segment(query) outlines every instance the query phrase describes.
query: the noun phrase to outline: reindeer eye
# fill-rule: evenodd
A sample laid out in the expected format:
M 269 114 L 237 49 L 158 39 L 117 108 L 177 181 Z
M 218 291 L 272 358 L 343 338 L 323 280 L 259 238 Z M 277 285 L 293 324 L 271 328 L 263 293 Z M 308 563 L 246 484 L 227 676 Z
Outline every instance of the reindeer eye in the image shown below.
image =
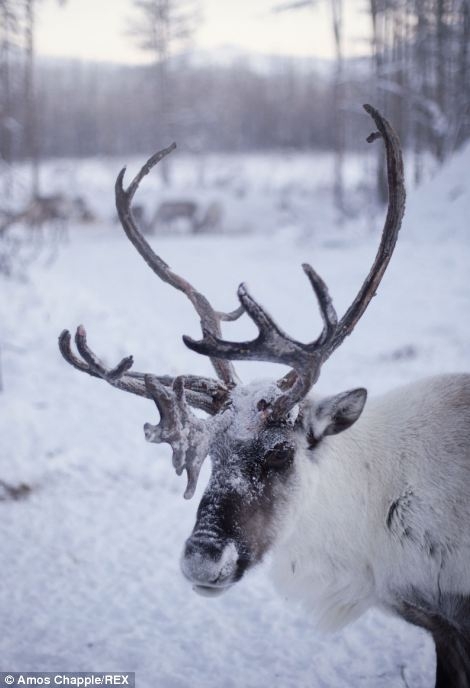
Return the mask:
M 269 467 L 281 469 L 291 464 L 294 456 L 294 449 L 289 445 L 285 443 L 279 443 L 265 454 L 264 459 L 266 463 Z

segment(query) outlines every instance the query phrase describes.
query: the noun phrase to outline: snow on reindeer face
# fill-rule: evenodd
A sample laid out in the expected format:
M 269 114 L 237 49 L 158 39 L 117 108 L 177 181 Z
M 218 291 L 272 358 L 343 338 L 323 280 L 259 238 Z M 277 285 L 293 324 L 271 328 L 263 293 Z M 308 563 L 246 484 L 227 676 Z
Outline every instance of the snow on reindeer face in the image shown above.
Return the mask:
M 298 448 L 315 449 L 324 436 L 341 433 L 355 423 L 362 413 L 367 395 L 366 389 L 358 388 L 319 400 L 309 397 L 301 402 L 301 413 L 297 404 L 281 421 L 271 422 L 269 411 L 272 404 L 281 393 L 276 384 L 263 385 L 258 384 L 232 389 L 228 403 L 211 422 L 209 449 L 212 462 L 212 475 L 199 505 L 195 527 L 186 544 L 181 563 L 183 573 L 193 584 L 197 592 L 208 595 L 221 593 L 241 578 L 247 569 L 260 561 L 271 546 L 282 523 L 290 496 L 296 487 L 296 455 L 299 461 Z
M 226 406 L 213 420 L 209 452 L 212 464 L 211 478 L 199 505 L 194 529 L 186 543 L 181 563 L 183 573 L 193 584 L 197 592 L 208 595 L 220 593 L 242 577 L 247 568 L 261 561 L 274 539 L 276 522 L 281 513 L 286 500 L 288 484 L 294 473 L 295 439 L 294 429 L 298 413 L 296 406 L 282 422 L 270 423 L 268 419 L 269 404 L 281 393 L 275 384 L 263 385 L 255 384 L 234 389 Z

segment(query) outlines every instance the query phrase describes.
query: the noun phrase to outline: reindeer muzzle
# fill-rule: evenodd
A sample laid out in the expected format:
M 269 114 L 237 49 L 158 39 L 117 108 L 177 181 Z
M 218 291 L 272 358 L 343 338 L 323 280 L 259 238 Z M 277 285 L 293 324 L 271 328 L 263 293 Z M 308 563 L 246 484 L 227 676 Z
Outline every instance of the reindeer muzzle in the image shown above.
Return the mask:
M 223 541 L 200 537 L 196 534 L 187 539 L 181 562 L 181 569 L 184 575 L 193 585 L 193 589 L 199 594 L 206 596 L 215 596 L 227 590 L 237 579 L 239 555 L 234 541 Z

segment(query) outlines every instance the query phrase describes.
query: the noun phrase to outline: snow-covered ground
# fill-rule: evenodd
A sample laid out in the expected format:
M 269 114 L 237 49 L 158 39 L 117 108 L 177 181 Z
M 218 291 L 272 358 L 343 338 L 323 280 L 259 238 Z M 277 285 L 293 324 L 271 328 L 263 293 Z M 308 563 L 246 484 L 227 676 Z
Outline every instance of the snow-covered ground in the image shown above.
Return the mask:
M 4 392 L 0 396 L 1 482 L 31 486 L 31 492 L 15 502 L 0 488 L 0 657 L 2 670 L 136 671 L 137 685 L 143 688 L 260 688 L 355 688 L 425 688 L 432 685 L 435 653 L 425 633 L 373 611 L 339 634 L 321 637 L 301 609 L 287 607 L 270 586 L 267 565 L 255 570 L 223 597 L 208 599 L 196 596 L 179 572 L 179 555 L 193 523 L 197 503 L 210 469 L 205 465 L 196 497 L 188 503 L 181 498 L 185 481 L 174 476 L 168 447 L 144 443 L 142 423 L 156 421 L 157 413 L 151 402 L 121 393 L 66 366 L 57 349 L 58 332 L 84 322 L 91 346 L 111 363 L 132 352 L 136 370 L 174 374 L 183 372 L 210 374 L 209 362 L 185 349 L 180 334 L 198 335 L 198 320 L 186 299 L 153 276 L 111 220 L 113 180 L 105 165 L 99 178 L 76 163 L 76 176 L 88 179 L 90 191 L 108 209 L 108 221 L 89 227 L 76 227 L 52 267 L 33 266 L 29 282 L 1 281 L 0 326 Z M 411 196 L 399 244 L 379 292 L 354 333 L 325 367 L 318 385 L 320 391 L 335 392 L 363 384 L 373 395 L 422 376 L 470 368 L 470 234 L 469 149 L 455 158 L 437 177 Z M 315 209 L 307 204 L 293 166 L 291 216 L 278 215 L 279 203 L 290 176 L 283 170 L 283 183 L 275 185 L 269 175 L 274 163 L 260 163 L 237 197 L 258 233 L 216 237 L 163 237 L 153 242 L 161 256 L 209 297 L 216 307 L 228 311 L 236 306 L 235 288 L 243 278 L 288 332 L 305 341 L 315 337 L 321 325 L 316 305 L 299 263 L 309 260 L 328 282 L 340 313 L 346 308 L 368 270 L 378 243 L 381 218 L 373 220 L 373 231 L 364 232 L 364 217 L 332 233 L 319 219 L 333 217 L 325 193 L 317 189 Z M 279 366 L 253 363 L 236 366 L 244 380 L 280 374 Z M 206 178 L 208 193 L 216 189 L 229 208 L 237 178 L 236 160 L 231 182 L 221 186 Z M 224 329 L 230 338 L 250 336 L 255 330 L 246 317 Z M 301 223 L 310 211 L 317 230 L 308 238 Z M 179 188 L 187 190 L 189 183 L 182 175 Z

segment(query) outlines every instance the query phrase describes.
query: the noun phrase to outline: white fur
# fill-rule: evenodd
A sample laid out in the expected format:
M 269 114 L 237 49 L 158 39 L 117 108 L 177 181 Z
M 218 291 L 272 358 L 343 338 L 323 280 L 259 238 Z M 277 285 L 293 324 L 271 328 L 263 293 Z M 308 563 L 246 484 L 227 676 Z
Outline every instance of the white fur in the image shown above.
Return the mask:
M 300 600 L 311 608 L 320 627 L 334 630 L 355 619 L 373 604 L 392 611 L 400 594 L 412 589 L 438 604 L 440 595 L 444 592 L 470 594 L 470 375 L 450 375 L 425 380 L 393 392 L 366 404 L 363 414 L 351 428 L 337 435 L 324 437 L 315 449 L 308 450 L 303 434 L 299 433 L 295 480 L 274 546 L 273 577 L 286 598 Z M 393 529 L 387 526 L 389 510 L 396 499 L 401 499 L 404 517 Z M 313 423 L 316 401 L 313 397 L 308 403 Z

